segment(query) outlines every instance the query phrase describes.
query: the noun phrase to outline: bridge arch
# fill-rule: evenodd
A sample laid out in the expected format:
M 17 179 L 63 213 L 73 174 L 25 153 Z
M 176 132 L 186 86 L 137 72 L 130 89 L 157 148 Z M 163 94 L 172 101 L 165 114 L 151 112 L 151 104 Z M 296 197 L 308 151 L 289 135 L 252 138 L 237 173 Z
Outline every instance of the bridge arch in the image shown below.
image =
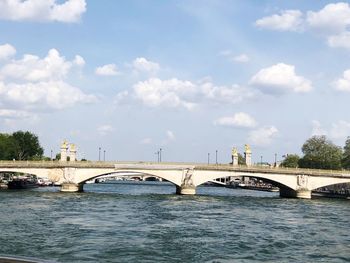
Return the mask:
M 293 190 L 296 190 L 295 176 L 291 175 L 290 176 L 286 175 L 271 174 L 265 173 L 247 173 L 243 172 L 225 171 L 199 171 L 200 175 L 196 177 L 201 179 L 195 181 L 195 186 L 198 186 L 207 182 L 213 180 L 225 177 L 243 177 L 256 178 L 261 179 L 281 188 L 281 187 Z
M 346 183 L 350 183 L 350 178 L 333 178 L 335 179 L 329 178 L 325 178 L 322 180 L 318 180 L 314 182 L 312 182 L 312 184 L 310 188 L 311 191 L 316 189 L 319 188 L 336 185 L 339 184 Z
M 147 173 L 133 172 L 128 172 L 122 171 L 124 172 L 112 172 L 95 175 L 92 177 L 81 182 L 81 183 L 85 183 L 87 181 L 100 178 L 103 177 L 108 177 L 106 176 L 110 175 L 110 177 L 114 177 L 118 175 L 120 175 L 124 177 L 135 178 L 141 179 L 154 178 L 161 178 L 157 176 L 152 174 Z
M 138 174 L 140 174 L 144 176 L 157 177 L 170 182 L 174 184 L 176 186 L 180 186 L 181 184 L 181 177 L 183 172 L 179 170 L 174 171 L 154 170 L 127 170 L 123 169 L 121 170 L 98 171 L 85 171 L 81 170 L 77 171 L 78 175 L 77 178 L 79 179 L 74 183 L 82 184 L 89 180 L 95 179 L 95 178 L 110 174 L 130 174 L 130 176 Z

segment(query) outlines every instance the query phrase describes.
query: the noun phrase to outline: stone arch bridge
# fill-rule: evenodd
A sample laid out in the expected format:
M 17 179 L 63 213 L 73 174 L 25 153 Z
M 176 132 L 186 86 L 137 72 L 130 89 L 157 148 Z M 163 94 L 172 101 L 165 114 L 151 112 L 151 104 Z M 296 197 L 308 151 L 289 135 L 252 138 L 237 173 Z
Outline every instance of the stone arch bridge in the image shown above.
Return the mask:
M 188 163 L 159 163 L 137 162 L 64 162 L 43 161 L 41 162 L 23 161 L 14 161 L 12 162 L 0 162 L 0 172 L 14 172 L 31 174 L 41 177 L 46 177 L 57 184 L 61 184 L 61 191 L 66 192 L 71 192 L 82 191 L 85 182 L 94 178 L 104 175 L 118 173 L 129 173 L 133 175 L 136 173 L 158 177 L 173 183 L 176 187 L 176 193 L 181 194 L 188 194 L 192 195 L 196 193 L 196 187 L 206 182 L 223 177 L 235 176 L 239 176 L 259 178 L 272 183 L 280 188 L 280 196 L 284 197 L 311 198 L 311 191 L 317 188 L 343 183 L 350 183 L 350 171 L 338 171 L 303 169 L 269 168 L 254 166 L 211 165 Z

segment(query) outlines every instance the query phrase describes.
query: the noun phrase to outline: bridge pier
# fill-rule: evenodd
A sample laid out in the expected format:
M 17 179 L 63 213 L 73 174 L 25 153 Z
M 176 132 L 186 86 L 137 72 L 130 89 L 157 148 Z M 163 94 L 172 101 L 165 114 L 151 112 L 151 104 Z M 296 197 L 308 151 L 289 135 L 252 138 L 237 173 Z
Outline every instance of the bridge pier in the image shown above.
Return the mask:
M 63 183 L 61 186 L 60 191 L 63 192 L 82 192 L 83 190 L 83 184 L 66 183 Z
M 311 190 L 305 189 L 295 190 L 287 188 L 280 187 L 280 197 L 291 198 L 309 199 L 311 199 Z
M 194 186 L 176 186 L 176 194 L 183 195 L 195 195 L 196 193 L 196 187 Z

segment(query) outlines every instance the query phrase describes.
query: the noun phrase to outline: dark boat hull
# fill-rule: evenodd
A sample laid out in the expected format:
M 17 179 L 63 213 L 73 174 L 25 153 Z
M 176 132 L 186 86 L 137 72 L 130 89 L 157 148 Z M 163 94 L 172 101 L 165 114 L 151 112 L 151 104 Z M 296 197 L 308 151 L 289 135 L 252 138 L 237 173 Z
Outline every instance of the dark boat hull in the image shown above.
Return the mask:
M 26 189 L 37 188 L 38 186 L 37 182 L 36 181 L 24 180 L 21 179 L 19 180 L 16 179 L 9 182 L 8 183 L 8 189 Z
M 275 187 L 271 187 L 257 186 L 250 186 L 252 185 L 239 186 L 238 184 L 237 188 L 239 188 L 249 190 L 263 191 L 270 192 L 279 192 L 279 188 Z

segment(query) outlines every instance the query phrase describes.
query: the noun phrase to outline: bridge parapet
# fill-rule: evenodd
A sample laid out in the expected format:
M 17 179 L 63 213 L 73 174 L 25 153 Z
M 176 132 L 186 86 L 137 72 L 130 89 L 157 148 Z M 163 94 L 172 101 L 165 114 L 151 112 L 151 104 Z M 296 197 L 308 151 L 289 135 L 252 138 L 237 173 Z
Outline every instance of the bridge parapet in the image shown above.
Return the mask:
M 114 164 L 114 166 L 116 170 L 127 169 L 131 169 L 142 170 L 146 169 L 159 170 L 175 170 L 194 169 L 195 167 L 195 165 L 178 164 L 172 164 L 168 163 L 164 164 L 154 163 L 139 163 L 131 164 L 133 163 L 121 164 L 123 163 L 120 164 L 116 163 L 118 164 Z

